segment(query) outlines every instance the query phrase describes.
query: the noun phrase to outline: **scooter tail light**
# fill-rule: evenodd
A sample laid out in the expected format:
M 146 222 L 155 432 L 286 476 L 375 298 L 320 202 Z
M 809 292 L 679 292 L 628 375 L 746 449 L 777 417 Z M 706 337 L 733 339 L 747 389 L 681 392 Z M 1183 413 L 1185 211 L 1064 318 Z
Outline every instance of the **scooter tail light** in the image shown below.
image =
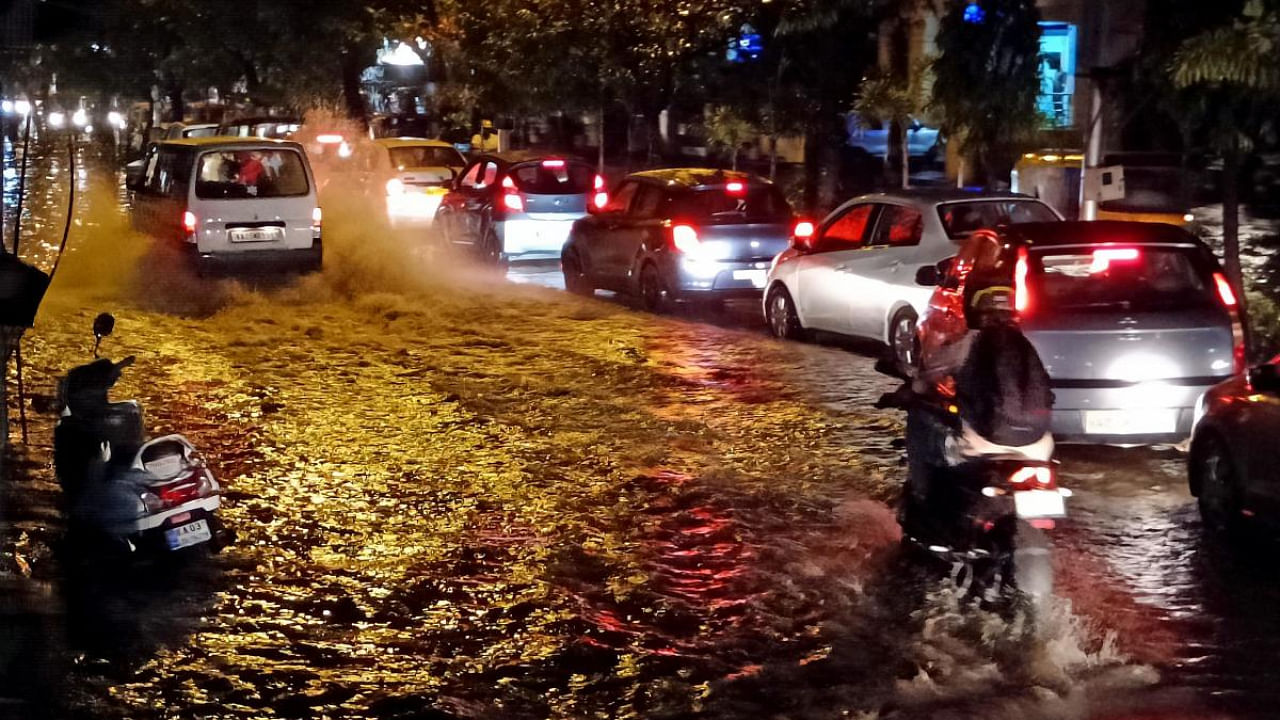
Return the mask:
M 1019 468 L 1010 475 L 1009 482 L 1017 489 L 1052 489 L 1056 487 L 1056 478 L 1052 468 L 1041 466 L 1025 466 Z
M 161 511 L 166 507 L 162 499 L 154 493 L 147 491 L 140 493 L 140 499 L 147 513 L 153 513 Z

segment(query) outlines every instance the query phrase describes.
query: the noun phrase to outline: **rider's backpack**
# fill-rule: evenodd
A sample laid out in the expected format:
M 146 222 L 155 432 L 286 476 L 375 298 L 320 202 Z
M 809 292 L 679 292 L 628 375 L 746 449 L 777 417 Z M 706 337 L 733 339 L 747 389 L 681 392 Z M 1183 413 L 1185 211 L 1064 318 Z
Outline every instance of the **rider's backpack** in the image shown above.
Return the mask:
M 1022 446 L 1034 443 L 1049 431 L 1053 396 L 1048 375 L 1034 347 L 1016 327 L 1009 325 L 982 328 L 973 340 L 969 353 L 955 377 L 957 403 L 961 417 L 981 436 L 994 443 L 1009 446 Z

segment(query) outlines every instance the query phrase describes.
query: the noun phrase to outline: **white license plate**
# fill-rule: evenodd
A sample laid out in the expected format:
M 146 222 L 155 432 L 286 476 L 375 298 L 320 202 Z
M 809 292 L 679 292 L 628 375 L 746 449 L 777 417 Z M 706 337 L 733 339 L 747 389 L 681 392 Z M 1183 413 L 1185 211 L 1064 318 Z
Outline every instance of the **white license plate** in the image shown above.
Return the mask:
M 167 530 L 165 534 L 167 544 L 170 550 L 176 550 L 209 541 L 212 536 L 207 520 L 202 519 L 179 527 Z
M 273 227 L 265 228 L 239 228 L 228 230 L 230 242 L 264 242 L 275 241 L 283 239 L 284 233 L 283 228 Z
M 1066 516 L 1063 496 L 1057 490 L 1028 490 L 1014 493 L 1015 507 L 1017 516 L 1021 518 L 1055 518 Z
M 755 288 L 764 288 L 766 277 L 766 271 L 759 269 L 751 269 L 747 270 L 733 270 L 733 280 L 749 280 Z
M 1172 433 L 1177 431 L 1177 410 L 1165 408 L 1091 411 L 1084 412 L 1084 426 L 1086 434 L 1109 435 L 1130 435 Z

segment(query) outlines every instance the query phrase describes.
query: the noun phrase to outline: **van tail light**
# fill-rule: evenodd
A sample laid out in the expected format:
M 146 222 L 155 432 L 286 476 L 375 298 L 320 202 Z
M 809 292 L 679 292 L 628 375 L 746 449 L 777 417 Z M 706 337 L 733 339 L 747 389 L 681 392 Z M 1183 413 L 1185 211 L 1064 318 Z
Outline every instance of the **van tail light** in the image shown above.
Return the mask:
M 523 200 L 518 194 L 510 193 L 503 194 L 503 206 L 508 210 L 519 212 L 524 212 L 524 205 Z
M 197 230 L 198 221 L 196 215 L 190 211 L 185 211 L 183 215 L 183 227 L 188 241 L 194 241 Z
M 313 239 L 317 239 L 321 237 L 322 223 L 322 210 L 319 206 L 313 208 L 311 226 Z
M 686 224 L 676 224 L 671 229 L 671 233 L 672 245 L 676 251 L 687 254 L 698 254 L 703 248 L 695 228 Z
M 1019 313 L 1025 313 L 1030 306 L 1028 283 L 1029 261 L 1027 247 L 1018 247 L 1014 271 L 1014 300 L 1015 310 Z
M 1243 373 L 1246 366 L 1246 347 L 1244 329 L 1240 315 L 1238 299 L 1229 281 L 1222 272 L 1214 272 L 1213 279 L 1219 300 L 1230 315 L 1233 345 L 1233 365 L 1235 374 Z
M 599 191 L 594 194 L 593 201 L 594 207 L 599 210 L 604 209 L 608 203 L 609 199 L 607 192 Z
M 795 238 L 808 240 L 812 238 L 815 232 L 815 227 L 813 223 L 809 221 L 800 221 L 794 226 L 793 235 Z

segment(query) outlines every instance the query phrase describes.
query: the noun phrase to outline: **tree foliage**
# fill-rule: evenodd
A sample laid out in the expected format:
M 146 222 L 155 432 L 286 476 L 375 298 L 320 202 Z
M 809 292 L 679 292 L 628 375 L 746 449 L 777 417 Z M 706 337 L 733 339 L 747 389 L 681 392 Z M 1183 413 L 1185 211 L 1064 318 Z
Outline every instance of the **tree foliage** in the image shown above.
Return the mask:
M 1008 176 L 1018 144 L 1033 133 L 1040 124 L 1036 103 L 1039 86 L 1037 58 L 1039 53 L 1040 15 L 1033 0 L 981 0 L 975 4 L 982 11 L 975 17 L 965 0 L 950 0 L 941 21 L 937 38 L 939 54 L 933 65 L 934 80 L 931 106 L 952 138 L 959 140 L 962 151 L 973 155 L 986 175 L 989 184 Z

